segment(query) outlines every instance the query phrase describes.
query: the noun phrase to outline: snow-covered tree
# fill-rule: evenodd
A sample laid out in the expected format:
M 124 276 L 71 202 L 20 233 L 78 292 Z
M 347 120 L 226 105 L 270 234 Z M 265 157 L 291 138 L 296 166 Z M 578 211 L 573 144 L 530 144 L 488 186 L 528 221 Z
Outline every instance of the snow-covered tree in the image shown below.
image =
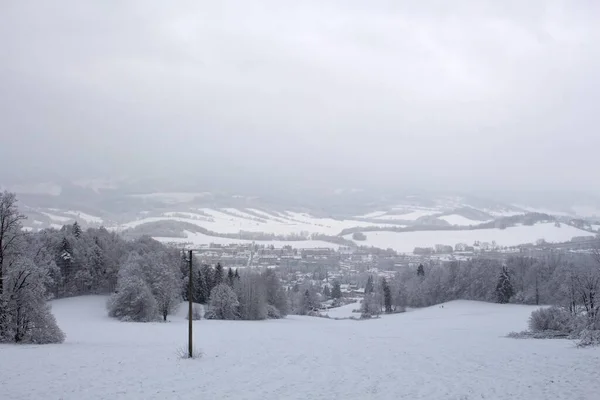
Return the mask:
M 165 322 L 167 320 L 167 316 L 176 311 L 178 306 L 182 299 L 181 296 L 181 279 L 179 270 L 176 265 L 165 263 L 156 263 L 154 266 L 155 270 L 151 272 L 154 274 L 154 281 L 152 284 L 152 291 L 157 303 L 158 309 Z
M 107 304 L 109 316 L 127 321 L 144 322 L 152 321 L 157 319 L 159 314 L 158 305 L 156 299 L 153 294 L 151 287 L 146 280 L 143 265 L 143 258 L 137 254 L 132 253 L 119 273 L 117 292 L 111 296 Z
M 289 307 L 288 306 L 288 300 L 284 289 L 282 285 L 280 280 L 276 274 L 272 269 L 267 269 L 263 274 L 263 278 L 266 292 L 267 304 L 271 305 L 277 309 L 279 313 L 279 316 L 283 316 L 287 315 Z
M 82 234 L 82 230 L 78 222 L 76 220 L 73 224 L 72 228 L 72 232 L 75 237 L 75 238 L 79 239 L 80 238 Z
M 109 316 L 125 321 L 146 322 L 157 320 L 158 314 L 158 306 L 150 288 L 144 280 L 138 276 L 124 276 L 119 282 L 117 292 L 110 297 L 107 306 L 109 312 Z
M 327 299 L 331 298 L 331 291 L 329 287 L 329 285 L 325 285 L 323 289 L 323 296 Z
M 210 300 L 210 304 L 211 310 L 214 314 L 216 319 L 222 319 L 229 320 L 236 319 L 237 315 L 237 310 L 239 306 L 239 302 L 236 294 L 230 286 L 226 284 L 219 284 L 211 291 Z
M 47 302 L 48 298 L 47 287 L 50 283 L 50 271 L 51 263 L 47 262 L 49 258 L 44 258 L 45 252 L 43 247 L 35 248 L 26 244 L 28 239 L 21 229 L 21 221 L 25 217 L 18 212 L 16 204 L 17 200 L 14 194 L 6 192 L 0 194 L 0 342 L 40 343 L 39 344 L 64 342 L 65 335 L 59 328 Z
M 267 318 L 267 293 L 264 281 L 258 273 L 249 272 L 241 275 L 239 280 L 235 285 L 234 289 L 237 295 L 239 303 L 239 318 L 245 320 L 261 320 Z
M 503 267 L 496 287 L 497 303 L 508 303 L 511 297 L 513 296 L 514 292 L 509 273 L 507 268 Z
M 224 279 L 224 270 L 221 264 L 217 262 L 217 264 L 214 271 L 213 282 L 213 287 L 215 287 L 223 283 Z
M 362 303 L 361 312 L 361 318 L 370 318 L 373 316 L 378 316 L 381 312 L 381 306 L 374 293 L 365 294 Z
M 385 313 L 391 313 L 392 311 L 392 296 L 390 287 L 386 279 L 384 278 L 383 278 L 381 283 L 383 292 Z
M 233 287 L 235 279 L 235 276 L 232 268 L 231 267 L 228 269 L 227 278 L 227 284 L 231 287 Z
M 335 280 L 333 283 L 333 285 L 331 293 L 331 297 L 335 299 L 339 299 L 342 297 L 341 286 L 339 281 Z
M 368 276 L 367 282 L 365 286 L 365 295 L 373 293 L 374 289 L 373 276 L 371 275 Z

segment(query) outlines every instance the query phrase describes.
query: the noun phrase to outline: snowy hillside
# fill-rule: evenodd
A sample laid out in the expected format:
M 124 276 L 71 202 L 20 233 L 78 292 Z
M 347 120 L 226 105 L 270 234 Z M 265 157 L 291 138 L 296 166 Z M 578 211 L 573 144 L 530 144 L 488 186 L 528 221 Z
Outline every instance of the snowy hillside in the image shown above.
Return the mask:
M 557 227 L 552 223 L 542 223 L 530 226 L 524 225 L 500 229 L 454 230 L 441 230 L 406 232 L 365 232 L 367 239 L 363 241 L 355 241 L 359 244 L 383 248 L 391 248 L 399 252 L 409 253 L 413 251 L 415 247 L 433 247 L 437 244 L 441 244 L 454 246 L 459 243 L 471 245 L 476 241 L 492 243 L 494 240 L 498 246 L 515 246 L 521 244 L 534 243 L 539 239 L 544 239 L 547 243 L 570 241 L 574 236 L 591 236 L 595 234 L 567 225 Z M 353 235 L 346 235 L 345 238 L 351 239 Z
M 121 323 L 106 317 L 105 297 L 90 296 L 55 301 L 52 308 L 67 336 L 66 343 L 59 345 L 0 345 L 0 398 L 9 400 L 50 399 L 78 400 L 113 399 L 258 399 L 262 400 L 297 399 L 481 399 L 571 399 L 594 400 L 600 391 L 597 369 L 600 358 L 600 349 L 577 350 L 572 342 L 564 340 L 516 340 L 503 337 L 510 331 L 522 330 L 533 307 L 459 301 L 369 321 L 332 320 L 295 316 L 282 320 L 260 321 L 194 321 L 195 341 L 205 354 L 199 360 L 180 360 L 175 352 L 186 344 L 188 322 L 178 316 L 167 323 Z

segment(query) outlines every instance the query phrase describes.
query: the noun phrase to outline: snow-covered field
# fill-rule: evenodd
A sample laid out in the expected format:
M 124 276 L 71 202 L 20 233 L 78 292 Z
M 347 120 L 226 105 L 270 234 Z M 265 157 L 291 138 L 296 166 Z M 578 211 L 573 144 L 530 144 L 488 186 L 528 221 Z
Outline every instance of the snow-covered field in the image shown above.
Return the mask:
M 252 240 L 236 239 L 210 236 L 200 233 L 195 233 L 187 231 L 184 231 L 188 238 L 153 237 L 155 239 L 164 243 L 172 243 L 176 244 L 185 243 L 190 243 L 196 246 L 211 244 L 229 245 L 230 244 L 244 244 L 255 243 L 259 245 L 272 245 L 276 248 L 281 248 L 289 245 L 295 248 L 303 249 L 320 248 L 329 248 L 337 250 L 340 246 L 329 242 L 314 240 L 283 241 L 281 240 Z
M 388 231 L 376 232 L 366 232 L 367 241 L 357 241 L 358 244 L 385 248 L 391 248 L 399 252 L 412 252 L 415 247 L 432 247 L 438 244 L 455 245 L 459 243 L 465 243 L 471 245 L 476 241 L 491 243 L 494 240 L 498 246 L 513 246 L 528 243 L 533 243 L 540 239 L 544 239 L 548 242 L 562 242 L 567 241 L 576 236 L 593 236 L 593 234 L 562 223 L 561 228 L 555 227 L 554 223 L 542 223 L 530 226 L 517 226 L 504 229 L 480 229 L 476 230 L 436 231 L 392 232 Z M 345 238 L 351 239 L 353 235 L 346 235 Z
M 241 231 L 273 233 L 283 235 L 299 234 L 304 232 L 336 235 L 346 228 L 357 227 L 380 226 L 384 227 L 397 226 L 384 223 L 377 224 L 355 220 L 340 220 L 329 218 L 316 217 L 308 214 L 289 211 L 277 213 L 269 213 L 259 210 L 249 209 L 253 214 L 246 213 L 243 209 L 226 208 L 222 209 L 201 208 L 196 210 L 197 212 L 190 211 L 180 212 L 167 212 L 160 216 L 148 217 L 129 222 L 118 227 L 119 230 L 135 227 L 145 223 L 170 220 L 185 222 L 200 226 L 211 231 L 222 233 L 237 233 Z
M 0 398 L 4 400 L 57 399 L 249 399 L 273 400 L 286 399 L 457 399 L 597 400 L 600 389 L 597 370 L 600 363 L 600 349 L 576 349 L 570 340 L 516 340 L 503 337 L 510 331 L 522 330 L 533 307 L 460 301 L 370 321 L 333 320 L 292 316 L 282 320 L 249 322 L 243 321 L 194 321 L 194 340 L 204 353 L 203 359 L 180 360 L 175 351 L 187 343 L 187 321 L 176 315 L 169 323 L 122 323 L 108 318 L 104 307 L 105 297 L 91 296 L 54 301 L 53 310 L 67 336 L 66 343 L 59 345 L 0 345 Z
M 482 221 L 472 220 L 461 215 L 455 214 L 452 214 L 444 216 L 438 218 L 444 220 L 447 222 L 452 225 L 463 226 L 478 225 L 489 221 Z

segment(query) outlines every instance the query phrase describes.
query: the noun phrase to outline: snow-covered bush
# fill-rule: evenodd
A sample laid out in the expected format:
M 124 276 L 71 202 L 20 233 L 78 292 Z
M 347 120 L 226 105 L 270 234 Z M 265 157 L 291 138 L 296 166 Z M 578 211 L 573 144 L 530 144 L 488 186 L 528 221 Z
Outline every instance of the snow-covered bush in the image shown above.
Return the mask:
M 600 346 L 600 330 L 585 329 L 581 332 L 579 336 L 580 340 L 577 344 L 577 347 Z
M 211 310 L 214 314 L 216 319 L 222 319 L 231 320 L 237 318 L 237 310 L 239 303 L 236 293 L 232 290 L 230 286 L 222 283 L 213 288 L 210 295 L 210 304 Z
M 197 304 L 193 304 L 192 309 L 192 320 L 201 320 L 202 318 L 202 310 L 201 306 Z M 189 320 L 189 316 L 187 312 L 186 315 L 186 320 Z
M 156 300 L 147 284 L 141 277 L 135 276 L 130 276 L 120 279 L 117 293 L 114 293 L 109 299 L 107 305 L 109 316 L 117 318 L 123 321 L 148 322 L 156 320 L 159 314 Z
M 557 331 L 567 333 L 573 332 L 574 327 L 574 317 L 567 311 L 560 307 L 555 306 L 547 308 L 543 308 L 533 311 L 529 319 L 529 329 L 534 332 L 551 331 Z
M 279 310 L 274 306 L 270 304 L 268 305 L 267 306 L 267 317 L 270 319 L 280 319 L 283 317 L 282 316 Z

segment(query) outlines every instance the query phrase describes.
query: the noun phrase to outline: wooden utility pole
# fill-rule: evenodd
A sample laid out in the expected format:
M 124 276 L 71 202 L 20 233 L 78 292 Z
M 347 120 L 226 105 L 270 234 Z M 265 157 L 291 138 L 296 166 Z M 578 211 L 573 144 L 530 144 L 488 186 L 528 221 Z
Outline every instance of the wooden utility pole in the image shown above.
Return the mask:
M 192 270 L 193 262 L 193 251 L 189 250 L 188 257 L 189 255 L 189 273 L 188 296 L 189 305 L 188 314 L 188 322 L 189 320 L 188 329 L 188 348 L 189 358 L 193 358 L 193 296 L 193 274 Z

